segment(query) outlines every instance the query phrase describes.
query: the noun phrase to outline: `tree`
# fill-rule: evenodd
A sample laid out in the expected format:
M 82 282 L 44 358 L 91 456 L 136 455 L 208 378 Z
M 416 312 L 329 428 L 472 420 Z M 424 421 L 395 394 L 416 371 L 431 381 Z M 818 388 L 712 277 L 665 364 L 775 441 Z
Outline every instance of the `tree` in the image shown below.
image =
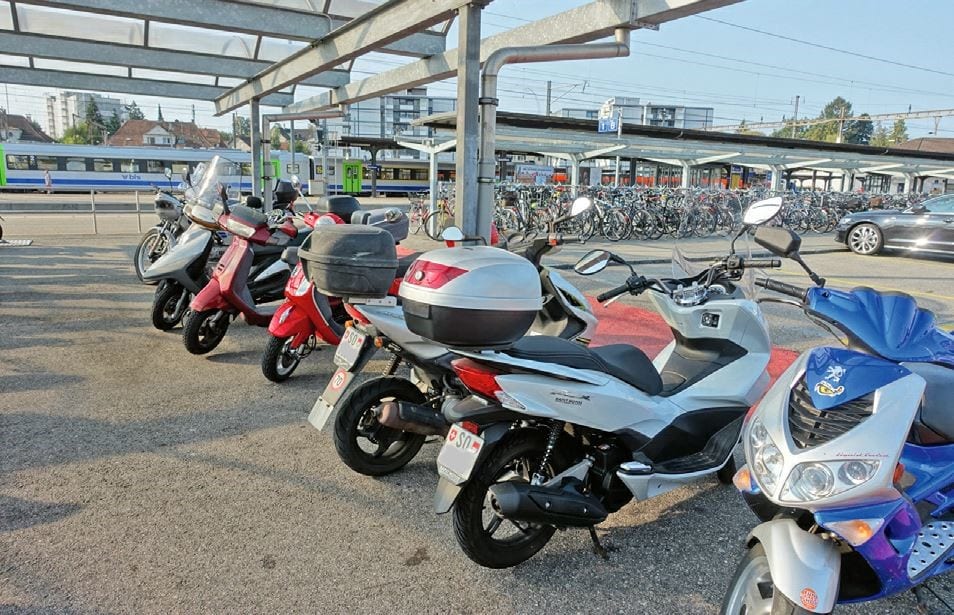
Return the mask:
M 104 124 L 104 120 L 99 109 L 97 104 L 94 99 L 90 99 L 86 106 L 85 117 L 86 122 L 94 126 Z
M 161 122 L 165 121 L 164 120 L 160 103 L 158 106 L 157 104 L 158 109 L 158 113 L 157 120 Z
M 888 132 L 882 123 L 880 121 L 875 125 L 873 133 L 869 141 L 869 145 L 880 147 L 888 147 L 890 144 L 889 136 Z
M 843 137 L 842 141 L 845 143 L 860 144 L 869 144 L 874 131 L 874 125 L 867 113 L 864 113 L 859 116 L 860 119 L 846 122 L 843 131 Z
M 894 123 L 891 131 L 888 136 L 888 139 L 891 145 L 898 144 L 907 141 L 909 137 L 906 129 L 906 125 L 903 119 L 897 119 Z
M 84 122 L 80 122 L 66 130 L 60 139 L 59 142 L 66 144 L 89 144 L 89 126 Z
M 251 128 L 250 119 L 246 117 L 242 116 L 236 116 L 235 127 L 234 129 L 237 136 L 251 136 Z
M 295 149 L 296 153 L 308 154 L 309 155 L 312 153 L 310 144 L 306 141 L 298 140 L 295 144 Z
M 735 131 L 735 134 L 760 136 L 764 136 L 762 133 L 756 130 L 747 127 L 746 120 L 742 119 L 739 124 Z
M 279 126 L 277 124 L 271 128 L 270 141 L 272 149 L 277 150 L 284 149 L 282 148 L 284 137 L 283 132 Z M 287 140 L 285 144 L 287 148 Z
M 111 116 L 105 123 L 108 133 L 112 135 L 119 131 L 119 130 L 122 125 L 122 121 L 117 110 L 114 109 Z
M 134 100 L 132 103 L 126 106 L 127 115 L 130 120 L 141 120 L 145 119 L 145 117 L 141 109 L 140 109 Z

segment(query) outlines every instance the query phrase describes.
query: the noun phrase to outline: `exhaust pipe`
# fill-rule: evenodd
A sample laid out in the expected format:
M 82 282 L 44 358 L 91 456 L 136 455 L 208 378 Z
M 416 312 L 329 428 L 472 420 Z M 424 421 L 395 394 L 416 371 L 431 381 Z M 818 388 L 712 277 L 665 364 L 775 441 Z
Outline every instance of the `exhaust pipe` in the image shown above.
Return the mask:
M 609 513 L 595 495 L 580 492 L 582 484 L 578 479 L 567 478 L 559 485 L 547 487 L 518 482 L 503 482 L 491 486 L 489 490 L 493 498 L 496 511 L 505 518 L 516 521 L 552 525 L 560 527 L 589 527 L 604 521 Z
M 378 406 L 375 411 L 379 423 L 387 427 L 403 431 L 424 435 L 438 435 L 446 437 L 449 427 L 442 414 L 430 408 L 401 401 L 389 401 Z

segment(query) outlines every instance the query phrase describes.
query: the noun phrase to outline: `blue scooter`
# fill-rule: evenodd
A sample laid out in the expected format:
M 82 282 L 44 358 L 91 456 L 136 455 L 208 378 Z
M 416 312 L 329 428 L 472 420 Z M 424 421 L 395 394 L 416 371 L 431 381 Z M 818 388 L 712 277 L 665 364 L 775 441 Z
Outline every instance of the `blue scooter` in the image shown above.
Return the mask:
M 800 238 L 787 229 L 760 229 L 754 240 L 777 255 L 793 259 L 806 270 L 816 285 L 806 289 L 765 278 L 755 284 L 791 297 L 780 301 L 799 307 L 811 319 L 846 341 L 847 348 L 816 347 L 800 355 L 747 418 L 742 437 L 746 462 L 733 479 L 750 508 L 763 521 L 748 535 L 745 554 L 728 588 L 721 611 L 726 614 L 779 613 L 830 613 L 836 604 L 871 601 L 912 589 L 921 602 L 920 585 L 954 567 L 954 337 L 937 328 L 932 312 L 919 308 L 913 297 L 861 287 L 848 291 L 825 288 L 825 281 L 809 269 L 799 255 Z

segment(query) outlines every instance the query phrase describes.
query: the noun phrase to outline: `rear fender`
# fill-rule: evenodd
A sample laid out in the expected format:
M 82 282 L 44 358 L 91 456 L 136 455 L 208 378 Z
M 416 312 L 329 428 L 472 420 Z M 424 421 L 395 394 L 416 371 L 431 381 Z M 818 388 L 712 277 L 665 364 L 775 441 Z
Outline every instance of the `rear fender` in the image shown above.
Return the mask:
M 512 432 L 511 423 L 494 423 L 482 431 L 480 435 L 484 439 L 484 443 L 474 467 L 475 471 L 488 457 L 499 443 Z M 442 477 L 439 481 L 434 500 L 434 509 L 437 514 L 443 514 L 449 512 L 463 488 L 468 484 L 469 480 L 457 485 Z
M 834 609 L 838 594 L 840 575 L 841 556 L 833 542 L 804 531 L 791 519 L 778 519 L 756 526 L 749 537 L 749 547 L 757 542 L 763 546 L 768 560 L 775 589 L 782 592 L 789 600 L 810 612 L 829 613 Z
M 226 310 L 231 308 L 230 304 L 226 301 L 222 294 L 218 278 L 213 278 L 195 297 L 190 304 L 190 309 L 197 312 L 213 309 Z

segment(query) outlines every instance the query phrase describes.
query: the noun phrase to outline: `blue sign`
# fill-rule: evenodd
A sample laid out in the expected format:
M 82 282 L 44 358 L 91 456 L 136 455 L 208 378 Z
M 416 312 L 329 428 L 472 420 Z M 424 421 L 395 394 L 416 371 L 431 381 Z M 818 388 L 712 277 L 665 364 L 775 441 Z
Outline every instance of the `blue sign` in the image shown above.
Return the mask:
M 607 118 L 602 118 L 598 119 L 598 133 L 608 133 L 617 132 L 619 128 L 619 119 L 616 117 L 611 117 Z
M 367 167 L 369 170 L 376 171 L 380 171 L 382 166 L 374 164 L 376 165 L 367 165 Z

